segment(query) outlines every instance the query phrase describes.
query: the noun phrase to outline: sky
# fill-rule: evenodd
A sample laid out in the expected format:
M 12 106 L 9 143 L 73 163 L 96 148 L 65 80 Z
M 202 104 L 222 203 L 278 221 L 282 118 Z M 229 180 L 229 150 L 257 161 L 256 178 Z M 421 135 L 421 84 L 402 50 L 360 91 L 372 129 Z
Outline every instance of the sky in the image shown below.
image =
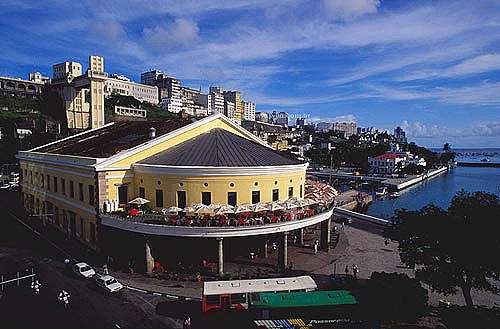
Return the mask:
M 29 72 L 38 71 L 52 78 L 52 64 L 68 61 L 79 61 L 86 70 L 89 55 L 104 56 L 106 72 L 123 74 L 140 83 L 140 72 L 158 69 L 181 80 L 181 85 L 207 91 L 209 86 L 223 86 L 225 90 L 241 90 L 243 99 L 256 103 L 256 111 L 286 111 L 293 121 L 300 116 L 311 122 L 351 121 L 362 127 L 374 126 L 378 129 L 392 131 L 398 125 L 406 131 L 409 140 L 428 147 L 441 147 L 445 142 L 456 148 L 473 148 L 500 147 L 500 0 L 459 0 L 455 1 L 421 0 L 240 0 L 175 0 L 66 1 L 58 0 L 1 0 L 0 5 L 0 76 L 27 78 Z

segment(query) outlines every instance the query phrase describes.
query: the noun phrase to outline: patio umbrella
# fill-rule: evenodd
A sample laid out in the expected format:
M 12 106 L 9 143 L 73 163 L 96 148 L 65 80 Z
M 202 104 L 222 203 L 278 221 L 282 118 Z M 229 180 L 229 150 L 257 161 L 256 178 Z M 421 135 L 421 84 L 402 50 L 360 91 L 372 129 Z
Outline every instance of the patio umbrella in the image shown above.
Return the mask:
M 217 209 L 221 207 L 221 205 L 217 204 L 211 204 L 207 206 L 209 207 L 208 208 L 212 209 L 213 210 Z
M 240 205 L 239 205 L 234 209 L 234 213 L 245 213 L 250 212 L 252 211 L 248 205 L 244 204 Z
M 261 202 L 254 204 L 251 207 L 252 211 L 255 212 L 267 211 L 269 210 L 266 205 L 265 203 Z
M 202 203 L 198 203 L 191 206 L 192 207 L 196 210 L 202 207 L 208 207 L 208 206 Z
M 308 205 L 313 205 L 318 203 L 319 202 L 315 199 L 310 198 L 306 199 L 308 203 Z
M 267 209 L 271 211 L 283 210 L 286 208 L 284 207 L 278 203 L 273 201 L 274 202 L 269 202 L 267 205 Z
M 197 209 L 191 206 L 189 207 L 187 207 L 183 209 L 183 212 L 189 213 L 197 211 L 195 210 Z
M 288 200 L 288 201 L 285 202 L 284 205 L 286 209 L 291 209 L 301 207 L 293 201 Z
M 171 207 L 162 209 L 162 213 L 172 213 L 176 212 L 183 211 L 183 209 L 175 206 L 173 206 Z
M 320 195 L 319 193 L 311 192 L 312 193 L 307 193 L 305 196 L 305 198 L 309 198 L 309 199 L 313 198 L 317 198 L 321 196 Z
M 234 211 L 231 207 L 233 206 L 225 205 L 220 207 L 215 211 L 216 216 L 217 215 L 220 215 L 230 213 L 234 213 Z
M 214 212 L 214 210 L 205 205 L 202 207 L 200 207 L 197 209 L 195 211 L 196 214 L 210 214 Z
M 299 207 L 303 207 L 309 205 L 307 201 L 305 199 L 298 197 L 292 197 L 286 202 L 289 203 L 293 203 L 297 205 Z
M 128 204 L 134 204 L 140 206 L 142 205 L 150 202 L 151 201 L 143 198 L 138 197 L 128 202 Z

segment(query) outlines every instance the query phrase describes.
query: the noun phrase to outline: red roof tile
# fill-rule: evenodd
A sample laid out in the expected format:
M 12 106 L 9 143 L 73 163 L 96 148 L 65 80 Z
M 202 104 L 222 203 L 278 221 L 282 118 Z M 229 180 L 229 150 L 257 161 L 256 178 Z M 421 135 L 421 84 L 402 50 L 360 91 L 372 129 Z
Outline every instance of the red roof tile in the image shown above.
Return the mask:
M 404 157 L 394 154 L 390 153 L 387 153 L 380 155 L 376 157 L 373 158 L 375 159 L 391 159 L 402 158 Z

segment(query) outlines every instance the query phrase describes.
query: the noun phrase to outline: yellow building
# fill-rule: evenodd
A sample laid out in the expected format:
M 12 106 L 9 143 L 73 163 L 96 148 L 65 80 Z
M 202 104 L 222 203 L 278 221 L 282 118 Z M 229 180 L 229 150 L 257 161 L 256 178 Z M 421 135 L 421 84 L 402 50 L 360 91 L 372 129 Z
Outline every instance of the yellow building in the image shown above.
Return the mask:
M 200 120 L 181 118 L 176 119 L 113 123 L 91 130 L 18 154 L 22 176 L 22 192 L 26 209 L 33 213 L 48 215 L 41 217 L 44 222 L 51 224 L 92 248 L 96 248 L 100 244 L 97 232 L 100 224 L 100 214 L 104 213 L 107 205 L 117 199 L 122 208 L 133 198 L 142 197 L 151 201 L 148 206 L 157 211 L 172 206 L 185 207 L 199 203 L 210 204 L 239 204 L 286 200 L 293 196 L 303 197 L 307 164 L 282 156 L 250 133 L 221 114 L 216 114 Z

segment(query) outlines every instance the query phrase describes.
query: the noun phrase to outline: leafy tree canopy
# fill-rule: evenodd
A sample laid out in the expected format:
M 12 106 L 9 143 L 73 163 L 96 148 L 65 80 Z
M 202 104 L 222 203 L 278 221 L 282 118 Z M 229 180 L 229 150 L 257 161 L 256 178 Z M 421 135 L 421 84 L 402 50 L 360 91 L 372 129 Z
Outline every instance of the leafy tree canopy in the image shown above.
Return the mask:
M 500 281 L 500 262 L 498 258 L 500 251 L 500 203 L 498 197 L 494 194 L 483 192 L 470 193 L 463 190 L 455 195 L 448 209 L 445 210 L 430 204 L 417 211 L 396 210 L 394 220 L 396 224 L 386 231 L 387 236 L 398 241 L 401 260 L 405 264 L 411 267 L 419 265 L 416 270 L 416 277 L 423 282 L 428 284 L 433 291 L 445 294 L 456 294 L 461 289 L 467 306 L 472 307 L 471 289 L 499 293 L 498 282 L 493 281 Z
M 368 315 L 372 315 L 378 319 L 408 319 L 418 317 L 424 313 L 428 304 L 428 293 L 418 280 L 409 278 L 406 274 L 378 272 L 373 272 L 370 278 L 366 283 L 365 287 L 360 293 L 360 301 Z

